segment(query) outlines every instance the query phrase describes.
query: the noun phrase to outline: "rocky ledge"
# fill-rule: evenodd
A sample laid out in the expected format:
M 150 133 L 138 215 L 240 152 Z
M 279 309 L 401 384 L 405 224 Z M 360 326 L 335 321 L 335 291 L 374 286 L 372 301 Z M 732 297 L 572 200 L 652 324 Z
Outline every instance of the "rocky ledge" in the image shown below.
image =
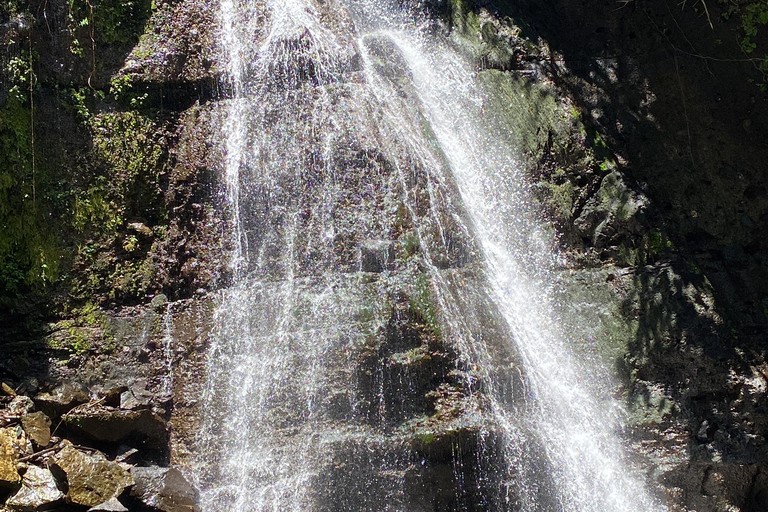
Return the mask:
M 167 444 L 168 431 L 161 399 L 149 393 L 141 381 L 133 385 L 95 393 L 73 384 L 64 384 L 50 390 L 31 395 L 34 388 L 25 390 L 30 394 L 19 394 L 8 384 L 2 383 L 3 395 L 0 399 L 0 485 L 0 511 L 23 511 L 54 510 L 194 512 L 198 510 L 198 491 L 185 477 L 179 468 L 158 466 L 166 457 L 164 448 Z

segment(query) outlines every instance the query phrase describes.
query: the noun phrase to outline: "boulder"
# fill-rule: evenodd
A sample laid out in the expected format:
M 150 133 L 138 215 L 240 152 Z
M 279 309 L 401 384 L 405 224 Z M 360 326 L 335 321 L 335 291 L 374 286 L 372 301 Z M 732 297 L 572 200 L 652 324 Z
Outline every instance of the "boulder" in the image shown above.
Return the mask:
M 131 490 L 131 496 L 137 499 L 146 506 L 164 512 L 196 512 L 200 510 L 198 505 L 199 495 L 198 491 L 182 474 L 177 468 L 150 467 L 131 467 L 131 474 L 135 482 L 134 486 Z
M 47 469 L 35 466 L 29 466 L 24 474 L 21 488 L 7 500 L 6 505 L 14 510 L 29 511 L 39 510 L 63 499 L 64 495 L 57 486 L 56 481 L 52 473 Z
M 101 504 L 88 509 L 88 512 L 127 512 L 130 510 L 124 506 L 117 498 L 111 498 L 111 499 Z
M 18 454 L 15 446 L 16 432 L 15 428 L 11 429 L 7 428 L 5 429 L 0 429 L 0 488 L 6 488 L 17 485 L 21 479 L 17 469 L 18 459 Z
M 55 418 L 67 412 L 76 406 L 81 404 L 86 403 L 90 400 L 90 395 L 85 389 L 75 384 L 65 383 L 60 385 L 50 392 L 38 394 L 34 399 L 37 410 L 41 411 L 51 418 Z
M 7 412 L 12 415 L 19 416 L 23 415 L 34 410 L 35 408 L 33 401 L 29 397 L 22 395 L 16 395 L 12 400 L 7 407 Z
M 53 458 L 53 467 L 64 475 L 68 484 L 67 499 L 73 503 L 91 507 L 100 505 L 120 495 L 126 487 L 132 485 L 133 480 L 130 474 L 118 464 L 108 461 L 101 453 L 86 454 L 68 445 Z
M 23 416 L 21 420 L 22 426 L 29 439 L 39 448 L 44 448 L 48 446 L 51 438 L 51 421 L 49 417 L 42 412 L 35 412 Z
M 94 440 L 108 442 L 119 442 L 129 438 L 139 438 L 150 446 L 159 448 L 167 445 L 167 432 L 165 420 L 157 414 L 148 409 L 136 410 L 120 410 L 109 407 L 93 406 L 89 405 L 72 410 L 64 416 L 64 420 L 68 427 L 81 432 Z
M 128 390 L 123 392 L 120 397 L 120 409 L 132 410 L 150 407 L 148 406 L 155 401 L 155 395 L 147 389 L 148 384 L 146 379 L 138 379 Z

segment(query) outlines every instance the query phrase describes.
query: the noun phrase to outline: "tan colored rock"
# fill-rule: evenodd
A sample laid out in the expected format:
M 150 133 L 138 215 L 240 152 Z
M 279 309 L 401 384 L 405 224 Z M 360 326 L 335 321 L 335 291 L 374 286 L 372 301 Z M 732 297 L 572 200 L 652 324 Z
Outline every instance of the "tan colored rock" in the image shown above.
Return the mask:
M 51 421 L 49 417 L 42 412 L 35 412 L 23 416 L 21 420 L 22 426 L 30 440 L 34 443 L 36 447 L 41 448 L 47 447 L 51 438 Z
M 46 469 L 31 465 L 24 474 L 21 488 L 7 500 L 6 505 L 15 510 L 28 511 L 33 511 L 40 510 L 47 506 L 63 499 L 64 495 L 58 488 L 54 477 L 50 471 Z
M 18 455 L 15 444 L 16 436 L 16 428 L 8 428 L 6 429 L 0 429 L 0 487 L 6 487 L 13 486 L 19 483 L 21 479 L 17 469 L 18 461 Z
M 124 489 L 134 483 L 130 474 L 118 464 L 107 460 L 102 454 L 98 453 L 91 455 L 83 453 L 71 446 L 67 446 L 54 457 L 53 464 L 66 475 L 69 488 L 67 496 L 70 502 L 90 507 L 100 505 L 121 494 Z
M 3 381 L 0 386 L 2 391 L 5 395 L 12 396 L 16 396 L 16 393 L 13 388 Z

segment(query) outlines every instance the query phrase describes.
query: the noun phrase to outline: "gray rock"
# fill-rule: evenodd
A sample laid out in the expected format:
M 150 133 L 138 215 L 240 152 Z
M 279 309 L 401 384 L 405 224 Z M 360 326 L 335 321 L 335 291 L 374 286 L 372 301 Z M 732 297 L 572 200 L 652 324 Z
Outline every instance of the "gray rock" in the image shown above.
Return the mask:
M 151 467 L 137 467 L 131 468 L 131 474 L 135 482 L 134 486 L 131 490 L 131 495 L 141 501 L 144 505 L 163 512 L 195 512 L 200 510 L 198 505 L 199 495 L 198 490 L 190 483 L 186 479 L 177 468 L 164 468 L 153 466 Z
M 147 390 L 148 382 L 144 379 L 138 379 L 130 388 L 130 389 L 122 393 L 120 397 L 120 408 L 126 410 L 133 410 L 142 408 L 146 408 L 154 401 L 155 397 L 153 393 Z
M 68 426 L 98 441 L 119 442 L 131 437 L 140 437 L 146 440 L 153 446 L 164 446 L 167 441 L 167 432 L 165 420 L 157 414 L 148 409 L 136 410 L 120 410 L 108 407 L 94 406 L 85 406 L 72 410 L 62 418 Z
M 150 306 L 156 310 L 163 309 L 167 306 L 168 302 L 167 297 L 163 294 L 157 294 L 150 302 Z
M 125 488 L 133 484 L 133 480 L 130 474 L 118 464 L 108 461 L 101 453 L 86 454 L 68 445 L 53 458 L 53 466 L 64 474 L 69 488 L 67 495 L 68 500 L 73 503 L 90 507 L 100 505 L 121 494 Z
M 39 382 L 36 378 L 32 377 L 28 377 L 22 381 L 21 390 L 26 394 L 32 395 L 38 391 L 40 386 Z
M 37 447 L 42 448 L 47 447 L 51 438 L 51 421 L 49 417 L 42 412 L 34 412 L 23 416 L 21 420 L 22 426 L 28 437 Z
M 90 401 L 90 395 L 85 389 L 78 385 L 69 383 L 65 383 L 60 385 L 50 392 L 38 394 L 34 399 L 37 409 L 43 412 L 51 418 L 55 418 L 67 412 L 76 406 Z
M 52 473 L 47 469 L 30 465 L 24 474 L 21 488 L 7 500 L 6 505 L 12 509 L 24 511 L 35 511 L 61 500 L 64 496 L 57 486 L 56 481 Z
M 124 506 L 117 498 L 113 498 L 101 504 L 88 509 L 88 512 L 127 512 L 130 510 Z
M 151 228 L 144 224 L 140 222 L 134 222 L 127 225 L 128 229 L 138 234 L 148 238 L 153 238 L 153 232 Z
M 12 429 L 0 429 L 0 488 L 6 488 L 12 486 L 17 485 L 20 479 L 17 467 L 18 461 L 18 456 L 15 444 L 16 434 L 15 436 L 16 428 Z

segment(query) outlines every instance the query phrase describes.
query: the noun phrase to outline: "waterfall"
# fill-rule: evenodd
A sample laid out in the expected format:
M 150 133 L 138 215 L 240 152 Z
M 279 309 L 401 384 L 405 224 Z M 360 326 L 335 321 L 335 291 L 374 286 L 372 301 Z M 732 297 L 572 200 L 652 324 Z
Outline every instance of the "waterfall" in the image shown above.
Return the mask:
M 554 273 L 559 263 L 551 235 L 539 223 L 505 123 L 487 109 L 487 98 L 479 79 L 434 21 L 395 0 L 221 0 L 221 20 L 230 98 L 223 101 L 227 196 L 232 218 L 232 284 L 219 298 L 208 361 L 199 449 L 200 481 L 205 511 L 380 511 L 474 510 L 655 512 L 664 510 L 626 460 L 617 432 L 622 415 L 619 405 L 604 396 L 611 379 L 584 355 L 575 354 L 552 304 Z

